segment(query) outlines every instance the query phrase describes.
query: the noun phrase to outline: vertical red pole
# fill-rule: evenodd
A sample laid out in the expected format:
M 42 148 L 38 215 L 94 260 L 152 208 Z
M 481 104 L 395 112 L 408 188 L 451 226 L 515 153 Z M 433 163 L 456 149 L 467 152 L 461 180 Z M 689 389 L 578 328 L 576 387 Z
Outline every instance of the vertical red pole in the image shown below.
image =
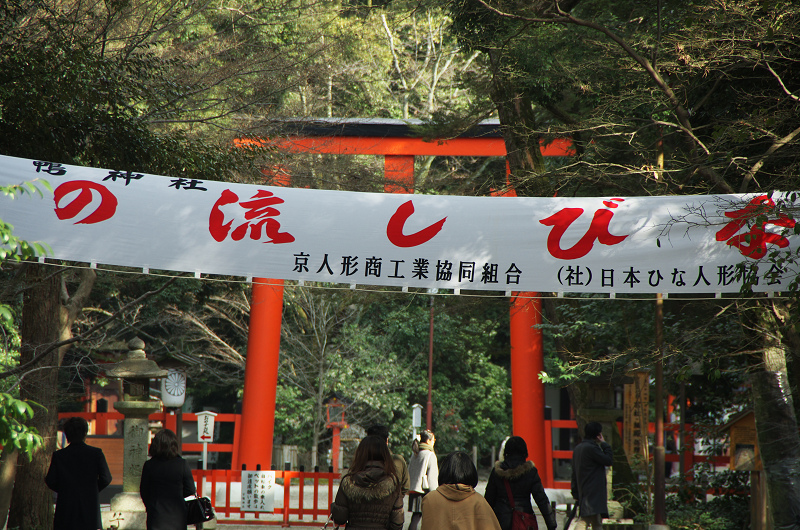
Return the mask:
M 339 473 L 339 464 L 340 442 L 340 434 L 341 428 L 337 426 L 333 427 L 332 445 L 331 454 L 331 458 L 333 473 Z
M 170 411 L 164 414 L 164 427 L 171 430 L 177 434 L 179 434 L 177 430 L 177 418 L 175 409 Z M 180 409 L 177 409 L 177 413 L 180 414 Z
M 94 395 L 91 388 L 91 382 L 87 379 L 84 385 L 84 393 L 83 404 L 84 412 L 88 413 L 92 412 L 92 404 L 94 400 Z
M 95 428 L 94 435 L 108 435 L 108 421 L 105 413 L 95 413 L 95 418 L 94 422 Z
M 384 155 L 384 174 L 385 180 L 384 193 L 414 193 L 414 169 L 415 155 Z M 430 317 L 429 338 L 428 392 L 426 411 L 426 429 L 432 430 L 432 382 L 433 360 L 433 335 L 434 331 L 433 308 L 433 296 L 431 296 L 429 313 Z
M 283 280 L 254 278 L 253 282 L 244 384 L 244 390 L 241 419 L 241 435 L 239 445 L 238 460 L 235 464 L 236 470 L 245 464 L 249 470 L 255 470 L 258 463 L 265 469 L 270 469 L 271 465 L 279 358 L 281 321 L 283 301 Z
M 541 312 L 541 299 L 537 297 L 537 293 L 518 292 L 513 294 L 510 312 L 511 344 L 511 373 L 513 434 L 525 439 L 528 447 L 529 457 L 542 472 L 545 487 L 552 487 L 544 472 L 547 468 L 547 457 L 544 415 L 545 405 L 544 385 L 539 378 L 539 374 L 544 368 L 543 358 L 542 331 L 534 326 L 542 323 Z

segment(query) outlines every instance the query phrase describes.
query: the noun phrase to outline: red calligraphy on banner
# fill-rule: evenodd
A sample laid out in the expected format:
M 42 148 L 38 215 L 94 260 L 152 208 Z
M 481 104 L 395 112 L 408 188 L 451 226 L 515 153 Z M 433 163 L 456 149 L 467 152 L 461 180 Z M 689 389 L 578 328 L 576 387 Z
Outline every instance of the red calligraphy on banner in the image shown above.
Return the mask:
M 116 212 L 118 200 L 105 186 L 91 181 L 76 180 L 66 182 L 58 186 L 54 191 L 55 212 L 58 218 L 62 220 L 74 218 L 90 205 L 96 192 L 99 196 L 100 202 L 93 212 L 89 213 L 86 217 L 73 224 L 95 224 L 110 219 Z M 79 190 L 78 195 L 71 201 L 62 207 L 61 203 L 62 199 L 69 194 Z
M 289 233 L 280 231 L 281 226 L 279 221 L 274 218 L 280 215 L 280 211 L 274 206 L 284 203 L 284 200 L 265 190 L 258 190 L 250 199 L 239 201 L 239 196 L 229 190 L 224 190 L 214 205 L 209 216 L 209 232 L 216 241 L 221 242 L 230 234 L 231 240 L 238 241 L 243 240 L 249 229 L 251 240 L 262 240 L 262 228 L 266 239 L 261 242 L 278 244 L 294 242 L 295 238 Z M 237 202 L 245 210 L 244 215 L 245 222 L 241 223 L 232 230 L 234 219 L 225 222 L 225 214 L 219 209 L 223 206 Z
M 608 209 L 599 209 L 595 212 L 589 228 L 582 238 L 574 245 L 567 249 L 561 249 L 561 239 L 570 225 L 582 215 L 584 208 L 565 208 L 545 219 L 538 221 L 542 224 L 553 227 L 548 235 L 547 248 L 550 254 L 556 258 L 566 260 L 578 259 L 588 254 L 592 249 L 595 241 L 608 246 L 619 244 L 629 236 L 627 235 L 620 236 L 612 235 L 609 231 L 609 224 L 614 214 L 611 209 L 618 207 L 618 202 L 624 202 L 622 198 L 614 198 L 602 202 Z
M 433 224 L 413 234 L 405 235 L 403 231 L 405 223 L 415 210 L 412 201 L 410 200 L 401 205 L 392 216 L 387 225 L 387 236 L 390 242 L 396 246 L 403 248 L 418 246 L 430 240 L 439 233 L 448 217 L 445 217 Z
M 793 228 L 796 222 L 784 214 L 778 214 L 778 219 L 768 219 L 761 222 L 756 222 L 746 233 L 736 234 L 751 220 L 756 219 L 762 215 L 767 215 L 775 206 L 774 202 L 768 195 L 761 195 L 752 199 L 749 204 L 738 210 L 726 211 L 724 215 L 732 219 L 725 226 L 716 233 L 716 241 L 727 241 L 726 245 L 737 247 L 743 256 L 755 259 L 761 259 L 767 254 L 767 244 L 773 244 L 785 249 L 789 244 L 788 239 L 782 235 L 764 231 L 767 225 L 779 226 Z

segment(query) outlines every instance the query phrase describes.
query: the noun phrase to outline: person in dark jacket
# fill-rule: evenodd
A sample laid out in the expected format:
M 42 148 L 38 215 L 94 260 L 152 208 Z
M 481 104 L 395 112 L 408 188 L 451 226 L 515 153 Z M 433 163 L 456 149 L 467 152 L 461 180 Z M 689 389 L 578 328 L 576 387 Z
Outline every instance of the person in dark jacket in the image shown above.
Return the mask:
M 392 456 L 389 450 L 385 438 L 373 435 L 363 438 L 357 448 L 349 471 L 342 479 L 331 509 L 332 519 L 336 525 L 346 525 L 348 530 L 378 529 L 401 530 L 404 522 L 403 505 L 403 496 L 400 483 Z
M 401 489 L 404 496 L 408 494 L 409 490 L 409 474 L 408 467 L 403 457 L 400 455 L 392 453 L 390 448 L 398 478 L 400 481 Z M 373 425 L 367 429 L 366 434 L 379 436 L 385 440 L 388 447 L 390 433 L 388 427 L 381 425 Z
M 512 522 L 512 510 L 506 486 L 506 481 L 510 487 L 514 502 L 515 508 L 526 513 L 534 514 L 531 499 L 531 495 L 538 507 L 548 530 L 554 530 L 557 526 L 556 519 L 536 468 L 533 462 L 527 460 L 528 454 L 527 444 L 524 439 L 518 436 L 511 436 L 505 443 L 502 462 L 496 462 L 490 474 L 485 492 L 485 497 L 494 511 L 496 515 L 502 530 L 510 530 Z
M 607 496 L 606 466 L 611 466 L 613 462 L 613 453 L 611 447 L 604 439 L 602 433 L 602 425 L 597 422 L 590 422 L 585 427 L 584 438 L 573 450 L 571 492 L 579 507 L 580 518 L 576 527 L 582 530 L 590 526 L 595 530 L 602 530 L 602 517 L 608 517 Z
M 178 439 L 175 433 L 168 429 L 162 429 L 156 433 L 151 443 L 149 451 L 150 459 L 144 463 L 140 484 L 140 495 L 146 509 L 147 517 L 147 530 L 185 530 L 187 526 L 187 511 L 184 498 L 196 494 L 196 487 L 189 465 L 180 455 Z
M 88 423 L 84 418 L 72 417 L 64 423 L 63 430 L 69 445 L 53 454 L 45 480 L 48 487 L 57 493 L 54 522 L 53 526 L 54 530 L 97 530 L 102 528 L 99 499 L 99 492 L 111 483 L 112 477 L 102 449 L 86 445 L 85 440 L 88 433 Z

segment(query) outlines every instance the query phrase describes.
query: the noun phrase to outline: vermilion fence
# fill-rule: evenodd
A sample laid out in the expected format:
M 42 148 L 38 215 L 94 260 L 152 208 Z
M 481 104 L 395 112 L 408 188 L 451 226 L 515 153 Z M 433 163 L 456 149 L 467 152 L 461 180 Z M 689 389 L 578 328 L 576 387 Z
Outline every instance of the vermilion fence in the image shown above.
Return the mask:
M 241 490 L 241 471 L 223 470 L 194 470 L 193 473 L 199 492 L 211 499 L 215 509 L 218 522 L 233 524 L 248 524 L 294 526 L 318 526 L 327 519 L 334 496 L 334 482 L 340 478 L 340 474 L 330 472 L 274 471 L 277 484 L 273 512 L 258 512 L 242 511 L 240 507 Z
M 333 500 L 335 483 L 339 480 L 340 474 L 331 472 L 283 470 L 275 470 L 277 488 L 273 511 L 269 512 L 242 511 L 240 507 L 241 493 L 241 470 L 225 469 L 196 469 L 193 473 L 199 492 L 211 499 L 219 522 L 224 523 L 293 526 L 311 526 L 319 524 L 327 519 L 330 504 Z M 102 413 L 60 413 L 59 418 L 82 416 L 90 422 L 90 444 L 103 447 L 113 475 L 122 478 L 122 459 L 120 443 L 108 444 L 109 440 L 120 442 L 121 438 L 109 437 L 124 416 L 117 412 Z M 555 480 L 554 467 L 557 460 L 572 460 L 572 450 L 553 450 L 553 429 L 578 429 L 575 420 L 545 420 L 547 460 L 539 468 L 545 487 L 557 489 L 570 489 L 570 482 L 561 480 Z M 666 460 L 680 465 L 681 461 L 688 471 L 696 463 L 707 462 L 720 466 L 728 465 L 729 457 L 700 455 L 694 452 L 693 431 L 689 425 L 684 436 L 683 451 L 679 454 L 666 454 Z M 215 418 L 215 424 L 233 423 L 233 442 L 208 443 L 207 452 L 231 453 L 231 462 L 238 462 L 238 441 L 240 433 L 240 414 L 218 414 Z M 149 416 L 150 422 L 160 422 L 167 428 L 177 431 L 177 415 L 162 412 Z M 182 448 L 185 455 L 202 453 L 203 443 L 184 442 Z M 183 427 L 197 421 L 196 413 L 184 413 L 182 417 Z M 664 432 L 679 432 L 679 425 L 667 424 Z

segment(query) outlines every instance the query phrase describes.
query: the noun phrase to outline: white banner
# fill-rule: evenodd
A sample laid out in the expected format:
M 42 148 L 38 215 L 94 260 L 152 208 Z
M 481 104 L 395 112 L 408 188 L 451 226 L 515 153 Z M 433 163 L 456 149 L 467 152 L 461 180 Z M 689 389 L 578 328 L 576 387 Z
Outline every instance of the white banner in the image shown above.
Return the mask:
M 738 292 L 742 282 L 734 277 L 737 263 L 757 261 L 775 250 L 798 248 L 797 236 L 786 235 L 795 223 L 770 208 L 780 197 L 746 195 L 568 198 L 469 197 L 360 193 L 235 184 L 151 175 L 125 170 L 106 170 L 0 156 L 0 187 L 44 178 L 54 190 L 43 197 L 0 197 L 0 219 L 13 225 L 15 236 L 48 244 L 55 259 L 194 273 L 400 287 L 504 291 L 626 293 L 697 293 Z M 759 264 L 757 291 L 784 291 L 797 271 L 781 269 L 765 262 Z M 756 209 L 767 217 L 762 229 L 751 226 Z

